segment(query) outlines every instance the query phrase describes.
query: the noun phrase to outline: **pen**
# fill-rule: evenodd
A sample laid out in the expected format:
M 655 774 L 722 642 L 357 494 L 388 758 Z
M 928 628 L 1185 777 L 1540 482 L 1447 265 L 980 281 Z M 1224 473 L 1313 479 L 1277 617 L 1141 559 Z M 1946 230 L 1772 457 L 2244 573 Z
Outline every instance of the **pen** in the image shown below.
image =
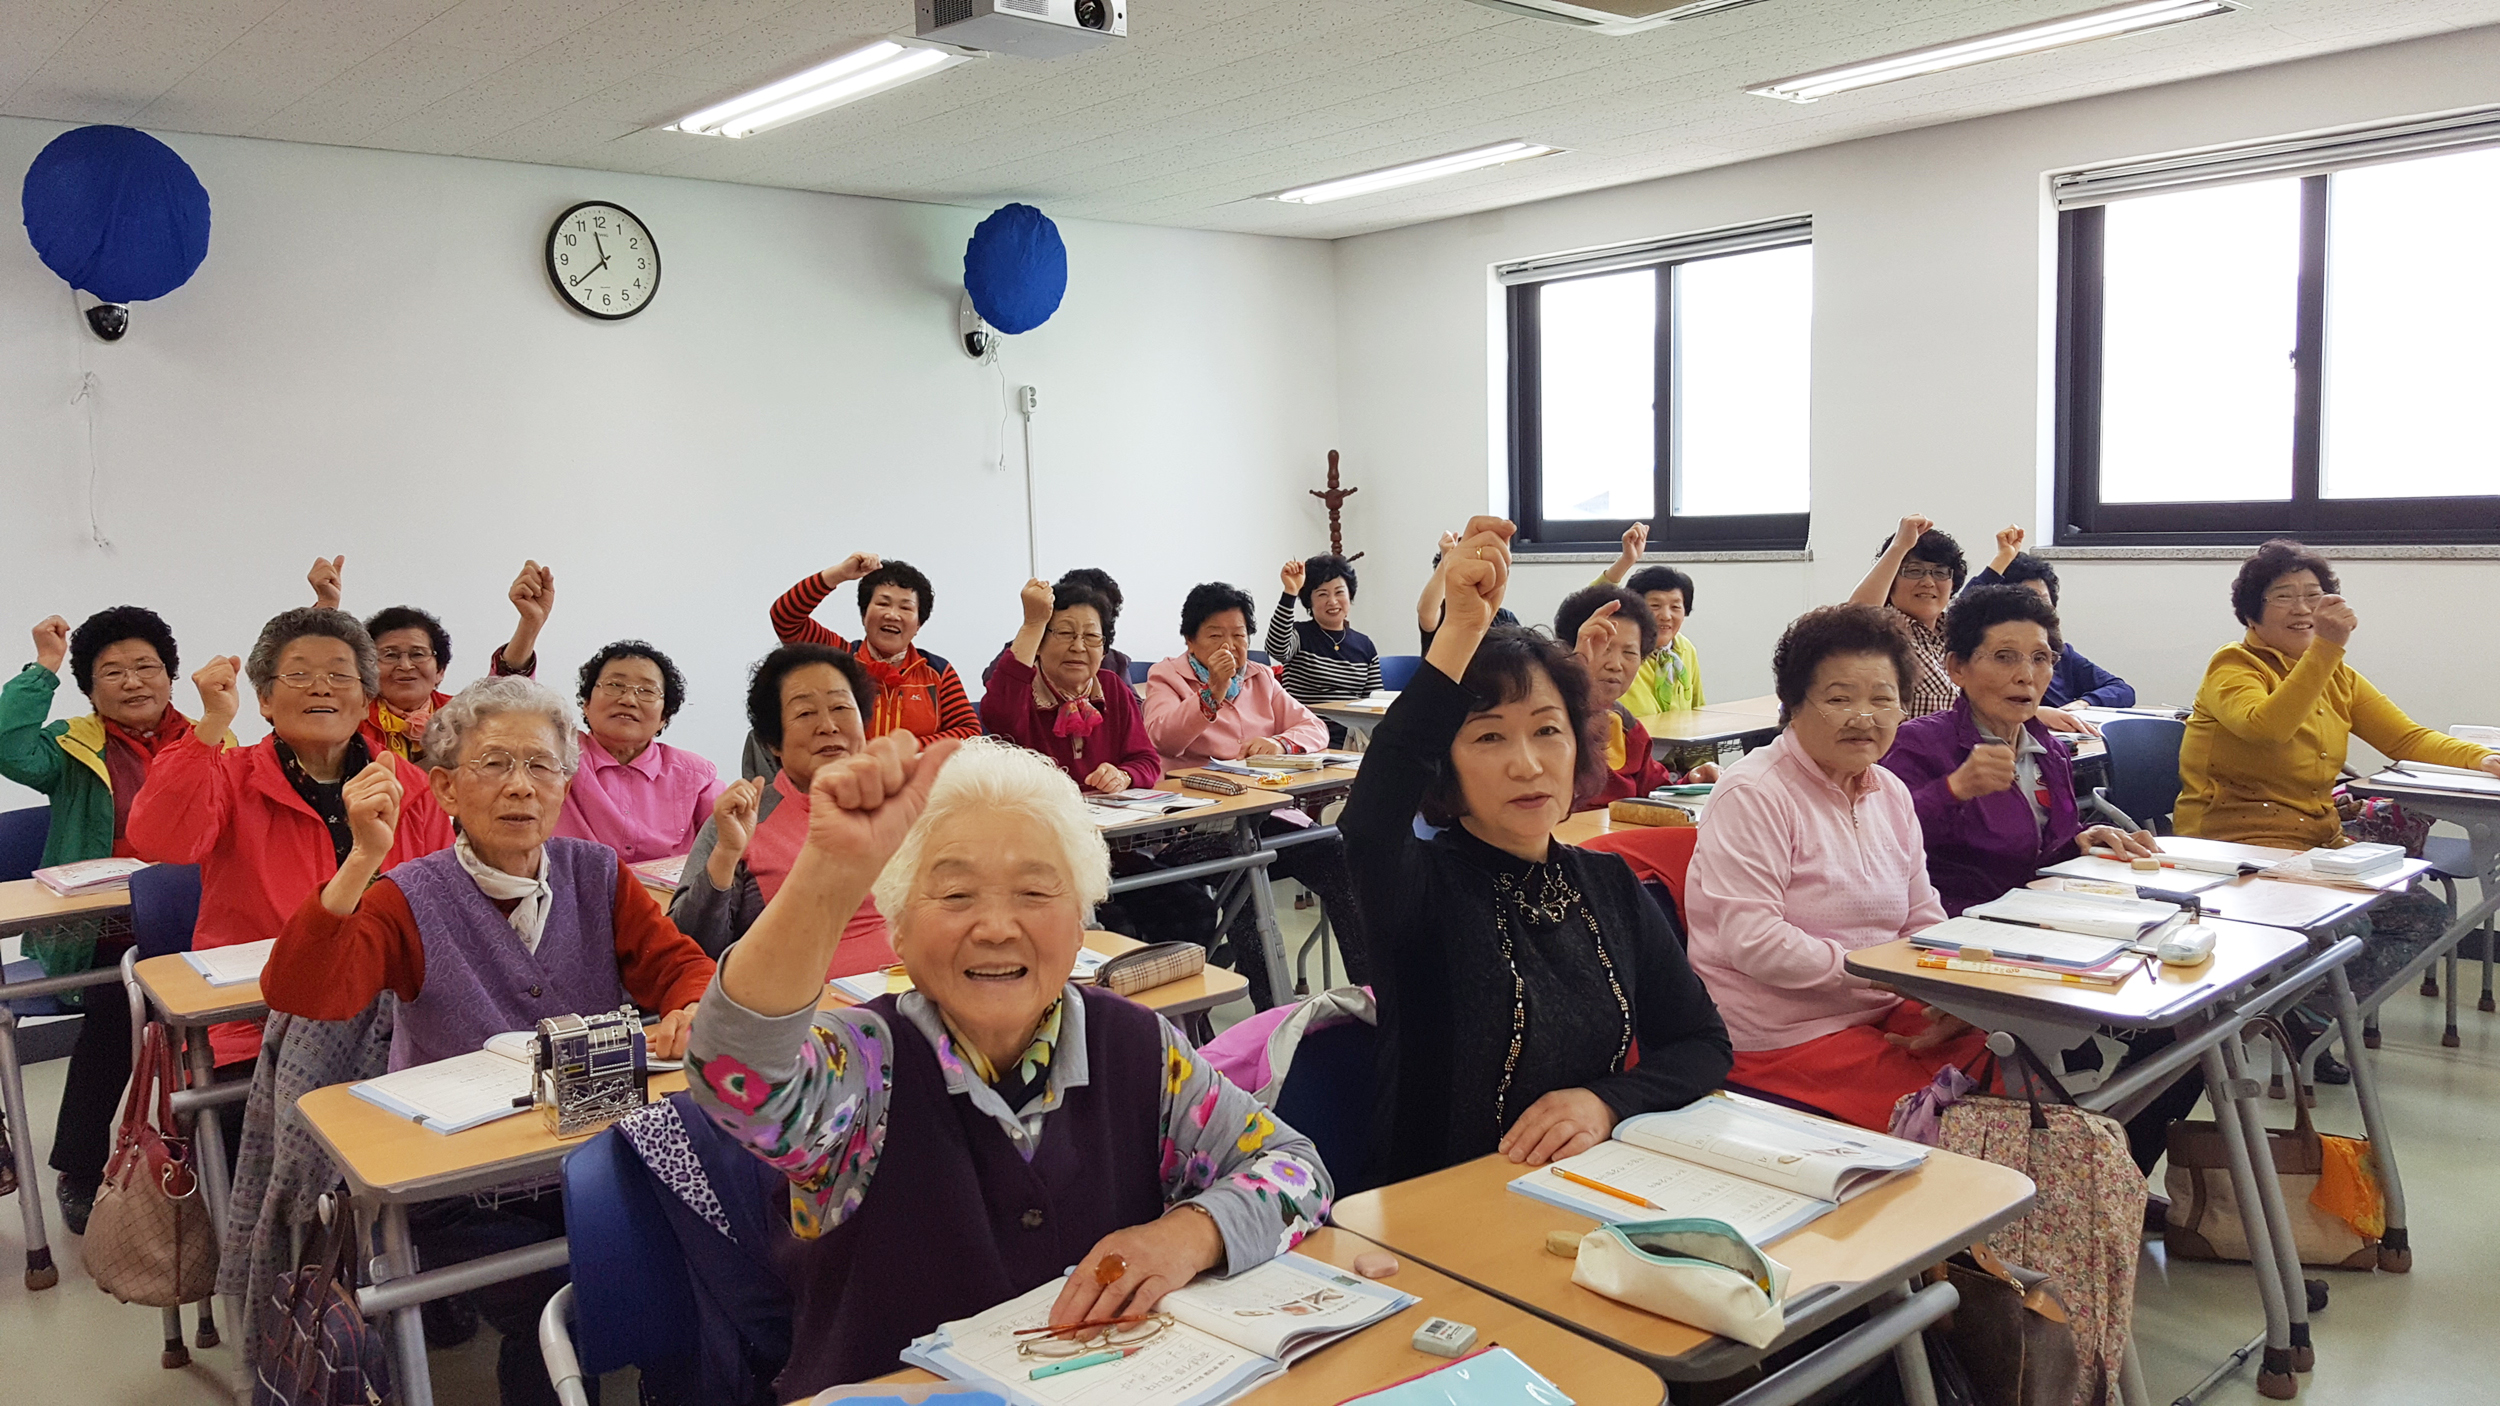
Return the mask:
M 1665 1209 L 1643 1197 L 1617 1188 L 1592 1178 L 1581 1175 L 1556 1165 L 1550 1165 L 1548 1170 L 1568 1181 L 1606 1194 L 1646 1209 Z
M 1138 1351 L 1140 1347 L 1105 1349 L 1062 1361 L 1032 1368 L 1028 1374 L 1028 1380 L 1040 1380 L 1098 1365 L 1121 1361 Z

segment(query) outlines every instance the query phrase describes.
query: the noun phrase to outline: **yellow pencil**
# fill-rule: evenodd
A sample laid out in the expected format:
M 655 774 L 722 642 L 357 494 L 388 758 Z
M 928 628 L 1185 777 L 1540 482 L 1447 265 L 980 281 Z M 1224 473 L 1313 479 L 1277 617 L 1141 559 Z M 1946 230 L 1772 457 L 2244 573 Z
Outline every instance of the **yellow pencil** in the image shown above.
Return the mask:
M 1646 1209 L 1660 1210 L 1665 1209 L 1645 1198 L 1571 1171 L 1554 1164 L 1547 1169 L 1569 1181 L 1620 1199 Z

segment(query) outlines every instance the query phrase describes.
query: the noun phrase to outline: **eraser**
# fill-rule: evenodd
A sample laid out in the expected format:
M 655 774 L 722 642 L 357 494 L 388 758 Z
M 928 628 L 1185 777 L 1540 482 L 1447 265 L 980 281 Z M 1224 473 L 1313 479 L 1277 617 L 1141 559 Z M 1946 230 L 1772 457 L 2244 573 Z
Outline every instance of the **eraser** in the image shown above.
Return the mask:
M 1554 1230 L 1547 1233 L 1544 1244 L 1546 1252 L 1564 1258 L 1576 1258 L 1583 1236 L 1582 1232 L 1566 1230 Z
M 2161 867 L 2158 860 L 2151 858 L 2137 858 L 2131 861 L 2131 869 L 2137 872 L 2158 873 Z
M 1449 1358 L 1462 1356 L 1473 1348 L 1479 1334 L 1474 1327 L 1443 1318 L 1433 1317 L 1416 1330 L 1412 1339 L 1413 1346 L 1422 1351 Z
M 1372 1251 L 1357 1255 L 1353 1266 L 1357 1274 L 1365 1278 L 1376 1280 L 1394 1276 L 1401 1266 L 1395 1256 L 1382 1251 Z

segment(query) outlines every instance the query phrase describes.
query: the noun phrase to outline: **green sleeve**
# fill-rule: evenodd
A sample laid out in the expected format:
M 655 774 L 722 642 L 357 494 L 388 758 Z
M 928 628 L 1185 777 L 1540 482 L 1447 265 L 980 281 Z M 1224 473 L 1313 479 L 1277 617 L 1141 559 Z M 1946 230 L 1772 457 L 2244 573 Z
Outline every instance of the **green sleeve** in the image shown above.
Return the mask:
M 45 728 L 59 683 L 58 674 L 31 663 L 0 688 L 0 777 L 48 794 L 59 786 L 68 759 Z

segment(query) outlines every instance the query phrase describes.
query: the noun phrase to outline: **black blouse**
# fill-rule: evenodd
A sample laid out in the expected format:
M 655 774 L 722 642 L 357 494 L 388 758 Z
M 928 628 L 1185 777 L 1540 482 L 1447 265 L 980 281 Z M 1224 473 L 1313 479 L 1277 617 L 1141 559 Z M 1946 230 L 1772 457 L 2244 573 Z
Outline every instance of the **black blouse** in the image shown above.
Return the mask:
M 1546 866 L 1534 866 L 1455 827 L 1426 842 L 1412 825 L 1423 794 L 1443 766 L 1472 704 L 1464 690 L 1426 662 L 1377 727 L 1339 825 L 1370 942 L 1373 982 L 1381 1016 L 1378 1129 L 1367 1185 L 1407 1179 L 1494 1151 L 1507 1125 L 1539 1097 L 1555 1090 L 1585 1086 L 1618 1118 L 1676 1108 L 1719 1088 L 1732 1063 L 1730 1040 L 1703 983 L 1692 972 L 1670 926 L 1620 858 L 1555 843 Z M 1549 867 L 1585 900 L 1557 927 L 1509 921 L 1516 980 L 1494 917 L 1498 883 L 1506 876 L 1538 897 Z M 1507 1093 L 1497 1099 L 1521 986 L 1525 989 L 1526 1029 Z M 1627 1004 L 1638 1055 L 1637 1068 L 1622 1069 Z

